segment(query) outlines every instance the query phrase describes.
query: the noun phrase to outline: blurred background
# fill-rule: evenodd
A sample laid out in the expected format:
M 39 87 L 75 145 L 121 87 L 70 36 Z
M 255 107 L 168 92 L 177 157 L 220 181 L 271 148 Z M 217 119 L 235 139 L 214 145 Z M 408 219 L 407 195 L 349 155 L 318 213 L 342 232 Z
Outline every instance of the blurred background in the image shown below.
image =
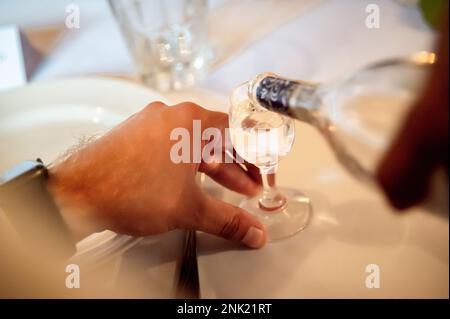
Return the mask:
M 39 156 L 48 164 L 85 136 L 103 133 L 151 101 L 161 100 L 171 104 L 188 100 L 214 110 L 228 112 L 230 90 L 259 73 L 269 71 L 294 79 L 327 82 L 344 77 L 372 62 L 434 49 L 437 33 L 434 26 L 441 1 L 387 0 L 147 0 L 0 0 L 0 172 L 23 160 Z M 277 177 L 281 184 L 302 190 L 311 198 L 314 214 L 311 224 L 304 232 L 258 251 L 241 250 L 223 240 L 201 233 L 197 242 L 201 296 L 211 298 L 384 297 L 448 297 L 448 183 L 437 188 L 446 192 L 440 205 L 447 211 L 447 218 L 430 214 L 421 207 L 416 207 L 404 217 L 394 213 L 381 195 L 371 191 L 348 176 L 337 163 L 327 144 L 311 127 L 298 123 L 295 143 L 291 154 L 282 162 Z M 110 255 L 103 276 L 107 289 L 124 280 L 144 297 L 174 297 L 174 280 L 177 276 L 184 236 L 181 232 L 145 238 L 137 244 L 131 239 L 108 232 L 89 237 L 78 246 L 80 254 L 87 252 L 100 260 Z M 365 284 L 366 265 L 378 264 L 382 272 L 381 289 L 368 289 Z M 240 202 L 240 196 L 206 182 L 202 184 L 208 191 L 232 203 Z
M 195 5 L 206 6 L 207 20 L 202 26 L 208 34 L 207 44 L 211 49 L 211 67 L 195 86 L 226 95 L 236 84 L 246 81 L 254 75 L 268 70 L 293 78 L 326 81 L 348 73 L 370 62 L 388 57 L 407 55 L 413 52 L 432 48 L 435 34 L 423 18 L 417 1 L 329 1 L 313 0 L 291 1 L 211 0 L 201 1 Z M 43 59 L 30 77 L 29 81 L 40 81 L 72 76 L 101 74 L 116 75 L 132 75 L 135 71 L 132 54 L 127 50 L 126 41 L 107 1 L 99 0 L 60 1 L 44 0 L 40 1 L 2 0 L 0 4 L 0 25 L 16 25 L 23 33 L 32 46 L 42 55 Z M 370 12 L 366 12 L 367 4 L 375 3 L 380 10 L 379 28 L 366 28 L 365 21 Z M 74 4 L 79 10 L 79 28 L 69 28 L 64 24 L 74 11 L 70 4 Z M 119 5 L 121 1 L 110 1 Z

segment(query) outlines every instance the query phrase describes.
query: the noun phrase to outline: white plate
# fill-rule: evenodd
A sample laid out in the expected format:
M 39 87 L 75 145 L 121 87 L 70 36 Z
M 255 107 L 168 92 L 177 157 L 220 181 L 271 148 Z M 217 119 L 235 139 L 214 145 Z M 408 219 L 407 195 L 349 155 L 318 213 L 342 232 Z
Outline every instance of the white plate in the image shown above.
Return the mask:
M 69 146 L 76 145 L 82 136 L 90 136 L 98 133 L 102 133 L 141 108 L 151 101 L 163 99 L 160 95 L 139 85 L 123 81 L 103 78 L 77 78 L 58 81 L 32 84 L 26 87 L 10 91 L 0 94 L 0 167 L 2 171 L 24 159 L 34 159 L 41 156 L 45 163 L 49 163 L 66 150 Z
M 103 133 L 132 114 L 138 111 L 148 103 L 156 100 L 165 101 L 165 99 L 155 92 L 142 86 L 126 81 L 103 78 L 87 77 L 32 84 L 28 86 L 0 94 L 0 173 L 22 160 L 40 158 L 46 163 L 51 163 L 69 148 L 78 144 L 80 139 Z M 140 280 L 149 280 L 148 289 L 143 291 L 145 296 L 156 297 L 168 297 L 172 295 L 173 281 L 175 274 L 175 249 L 168 253 L 167 242 L 177 245 L 179 234 L 172 233 L 164 236 L 157 236 L 144 239 L 137 248 L 141 252 L 147 245 L 153 249 L 145 253 L 152 257 L 147 256 L 145 261 L 153 266 L 149 270 L 143 266 Z M 136 239 L 126 236 L 120 236 L 108 230 L 88 237 L 78 244 L 78 256 L 88 256 L 95 261 L 100 258 L 117 256 L 136 243 Z

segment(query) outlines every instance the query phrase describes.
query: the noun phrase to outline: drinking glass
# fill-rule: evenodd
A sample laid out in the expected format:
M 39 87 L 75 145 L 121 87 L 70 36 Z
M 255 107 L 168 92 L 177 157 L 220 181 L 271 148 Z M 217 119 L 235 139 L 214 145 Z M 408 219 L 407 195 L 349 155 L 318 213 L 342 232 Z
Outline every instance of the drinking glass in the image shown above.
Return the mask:
M 161 91 L 166 91 L 174 89 L 180 89 L 193 84 L 207 72 L 212 56 L 208 41 L 207 8 L 207 0 L 109 0 L 110 5 L 123 33 L 125 40 L 134 60 L 139 77 L 145 84 Z
M 248 86 L 244 84 L 235 89 L 231 97 L 231 104 L 229 115 L 230 138 L 239 158 L 255 165 L 259 168 L 263 182 L 263 191 L 260 195 L 250 198 L 244 199 L 239 206 L 252 214 L 256 215 L 266 227 L 269 241 L 281 239 L 291 236 L 305 228 L 310 220 L 312 209 L 309 198 L 296 189 L 277 187 L 275 181 L 275 175 L 280 157 L 286 156 L 291 148 L 295 138 L 294 121 L 288 117 L 270 111 L 250 101 L 248 93 Z

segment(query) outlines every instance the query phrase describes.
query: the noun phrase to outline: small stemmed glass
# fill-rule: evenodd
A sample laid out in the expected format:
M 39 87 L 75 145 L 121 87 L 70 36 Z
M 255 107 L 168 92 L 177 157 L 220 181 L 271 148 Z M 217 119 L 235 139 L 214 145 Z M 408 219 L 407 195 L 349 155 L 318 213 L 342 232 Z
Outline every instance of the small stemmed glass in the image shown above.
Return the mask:
M 239 156 L 243 159 L 259 168 L 262 177 L 263 187 L 262 193 L 257 196 L 244 199 L 239 206 L 259 218 L 266 228 L 269 241 L 281 239 L 291 236 L 304 229 L 310 220 L 312 209 L 309 198 L 299 191 L 294 189 L 276 186 L 275 175 L 280 157 L 287 156 L 294 142 L 295 132 L 293 120 L 283 115 L 277 114 L 251 102 L 248 95 L 248 84 L 243 84 L 234 90 L 231 97 L 231 105 L 229 113 L 229 124 L 233 146 Z

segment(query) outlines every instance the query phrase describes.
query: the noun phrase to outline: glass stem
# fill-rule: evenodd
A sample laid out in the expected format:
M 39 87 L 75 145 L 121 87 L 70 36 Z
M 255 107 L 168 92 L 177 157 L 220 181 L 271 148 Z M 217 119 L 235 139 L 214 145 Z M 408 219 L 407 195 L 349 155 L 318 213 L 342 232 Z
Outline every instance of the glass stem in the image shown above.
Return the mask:
M 277 210 L 284 207 L 286 203 L 286 199 L 284 195 L 281 194 L 276 186 L 274 170 L 266 171 L 268 170 L 260 170 L 262 178 L 263 186 L 263 191 L 262 195 L 259 200 L 259 205 L 261 209 L 268 211 L 272 211 Z

